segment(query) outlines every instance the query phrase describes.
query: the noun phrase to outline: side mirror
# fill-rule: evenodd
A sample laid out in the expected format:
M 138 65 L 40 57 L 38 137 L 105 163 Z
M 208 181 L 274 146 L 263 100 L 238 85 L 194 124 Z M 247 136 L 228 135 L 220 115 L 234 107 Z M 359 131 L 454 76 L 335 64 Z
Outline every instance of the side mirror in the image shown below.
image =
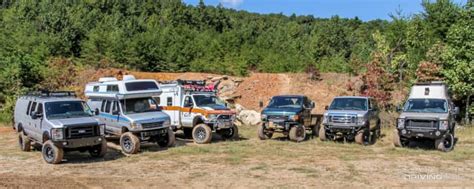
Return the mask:
M 263 101 L 259 101 L 259 107 L 262 108 L 263 108 Z
M 324 107 L 326 111 L 327 110 L 330 108 L 327 106 Z
M 402 106 L 400 105 L 399 104 L 396 108 L 397 113 L 398 112 L 401 112 L 402 110 Z
M 313 102 L 311 102 L 311 108 L 315 108 L 315 103 Z
M 43 115 L 42 114 L 35 111 L 31 112 L 31 113 L 30 117 L 31 115 L 31 119 L 37 119 L 42 117 Z
M 453 114 L 455 115 L 459 115 L 460 111 L 459 107 L 455 107 L 453 110 Z
M 112 115 L 119 115 L 119 111 L 118 110 L 114 110 L 113 112 L 112 110 Z
M 97 107 L 94 111 L 94 113 L 95 115 L 99 115 L 100 113 L 98 108 Z

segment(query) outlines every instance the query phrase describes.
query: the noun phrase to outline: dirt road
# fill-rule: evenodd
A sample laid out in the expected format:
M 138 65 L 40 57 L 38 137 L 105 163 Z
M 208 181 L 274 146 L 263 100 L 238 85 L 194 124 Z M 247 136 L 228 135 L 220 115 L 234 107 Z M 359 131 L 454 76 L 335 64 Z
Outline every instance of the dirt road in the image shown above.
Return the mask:
M 216 136 L 212 144 L 204 145 L 196 145 L 190 142 L 180 141 L 177 148 L 161 149 L 149 144 L 139 155 L 124 156 L 119 152 L 111 149 L 104 159 L 90 159 L 86 153 L 73 153 L 65 155 L 65 161 L 59 165 L 49 165 L 43 162 L 39 151 L 21 152 L 17 146 L 17 135 L 9 128 L 0 126 L 0 184 L 0 188 L 144 188 L 263 188 L 274 187 L 279 188 L 350 187 L 354 188 L 379 187 L 416 187 L 421 186 L 474 187 L 474 128 L 458 128 L 458 141 L 454 151 L 449 153 L 444 153 L 428 149 L 399 149 L 391 146 L 390 129 L 384 129 L 385 136 L 374 145 L 365 147 L 354 144 L 348 144 L 329 142 L 321 142 L 317 139 L 309 139 L 301 143 L 290 142 L 280 136 L 273 140 L 261 141 L 256 139 L 255 128 L 241 127 L 241 141 L 222 141 Z

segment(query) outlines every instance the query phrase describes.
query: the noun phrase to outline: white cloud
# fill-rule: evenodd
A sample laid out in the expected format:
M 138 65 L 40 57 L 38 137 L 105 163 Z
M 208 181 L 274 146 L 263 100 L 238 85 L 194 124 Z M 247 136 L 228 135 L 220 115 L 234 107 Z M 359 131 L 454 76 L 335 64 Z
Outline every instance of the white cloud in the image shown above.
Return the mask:
M 233 7 L 231 8 L 236 8 L 240 6 L 242 4 L 244 0 L 220 0 L 220 4 L 221 2 L 224 6 Z

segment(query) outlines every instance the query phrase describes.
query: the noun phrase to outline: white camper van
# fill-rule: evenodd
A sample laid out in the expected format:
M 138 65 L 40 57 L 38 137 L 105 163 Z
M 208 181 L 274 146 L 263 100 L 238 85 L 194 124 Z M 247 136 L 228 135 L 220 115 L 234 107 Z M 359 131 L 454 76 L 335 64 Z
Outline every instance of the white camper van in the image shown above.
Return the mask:
M 235 116 L 235 112 L 226 107 L 226 104 L 217 97 L 213 86 L 206 86 L 205 82 L 200 80 L 179 80 L 173 83 L 160 85 L 162 92 L 159 96 L 155 97 L 165 113 L 169 114 L 171 118 L 171 125 L 183 131 L 187 137 L 192 137 L 195 143 L 201 144 L 211 142 L 213 130 L 225 139 L 233 139 L 238 137 L 238 129 L 234 124 Z
M 124 153 L 131 154 L 137 153 L 140 148 L 140 143 L 145 141 L 152 142 L 157 142 L 161 147 L 169 146 L 173 146 L 175 142 L 175 137 L 170 126 L 170 117 L 165 113 L 161 111 L 153 97 L 161 95 L 161 91 L 156 80 L 135 79 L 132 75 L 125 75 L 123 79 L 119 81 L 115 78 L 100 78 L 99 81 L 87 84 L 85 90 L 85 94 L 88 99 L 89 106 L 94 110 L 97 117 L 100 121 L 106 124 L 106 134 L 120 137 L 120 144 Z

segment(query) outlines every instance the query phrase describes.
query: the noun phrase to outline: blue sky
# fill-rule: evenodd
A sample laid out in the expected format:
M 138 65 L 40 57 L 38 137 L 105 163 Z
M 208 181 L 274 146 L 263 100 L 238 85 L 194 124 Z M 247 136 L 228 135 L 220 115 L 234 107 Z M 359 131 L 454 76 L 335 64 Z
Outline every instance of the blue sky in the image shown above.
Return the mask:
M 282 13 L 286 15 L 290 15 L 294 13 L 298 15 L 313 15 L 316 17 L 328 18 L 334 15 L 338 15 L 347 18 L 353 18 L 357 16 L 361 19 L 367 21 L 367 20 L 382 19 L 390 20 L 389 14 L 394 13 L 398 10 L 402 10 L 403 15 L 408 16 L 422 11 L 421 0 L 204 0 L 206 5 L 217 5 L 221 2 L 225 7 L 240 10 L 245 10 L 250 12 L 265 13 Z M 194 5 L 198 4 L 199 0 L 182 0 L 188 4 Z M 454 0 L 455 3 L 464 5 L 468 0 Z

